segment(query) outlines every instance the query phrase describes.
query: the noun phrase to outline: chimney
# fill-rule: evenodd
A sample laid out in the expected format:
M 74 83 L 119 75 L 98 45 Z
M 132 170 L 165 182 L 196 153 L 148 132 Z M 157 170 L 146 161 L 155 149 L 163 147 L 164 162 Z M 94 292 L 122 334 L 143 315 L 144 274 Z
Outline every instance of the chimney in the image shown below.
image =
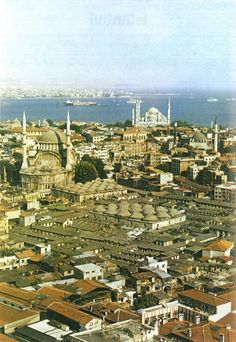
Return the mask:
M 190 339 L 192 336 L 192 330 L 193 329 L 189 328 L 187 330 L 187 335 Z M 222 342 L 223 342 L 223 341 L 222 340 Z
M 200 316 L 201 315 L 196 315 L 195 317 L 195 321 L 196 325 L 199 325 L 201 321 Z
M 154 335 L 157 336 L 159 335 L 159 323 L 158 318 L 154 323 Z
M 163 325 L 167 323 L 168 321 L 169 320 L 165 317 L 163 317 Z
M 183 321 L 184 315 L 183 313 L 179 313 L 178 315 L 178 319 L 179 321 Z
M 225 340 L 225 337 L 223 333 L 220 333 L 220 337 L 219 341 L 222 342 L 226 341 Z

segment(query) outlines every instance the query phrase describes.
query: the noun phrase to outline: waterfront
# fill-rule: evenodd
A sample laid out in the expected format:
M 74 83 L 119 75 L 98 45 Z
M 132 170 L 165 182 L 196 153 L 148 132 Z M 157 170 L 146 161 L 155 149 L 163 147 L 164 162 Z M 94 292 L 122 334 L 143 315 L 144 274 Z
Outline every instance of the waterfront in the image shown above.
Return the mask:
M 171 121 L 178 120 L 184 120 L 199 125 L 210 126 L 210 122 L 214 120 L 216 115 L 219 123 L 225 127 L 234 126 L 234 120 L 236 112 L 236 101 L 227 101 L 227 95 L 219 97 L 217 102 L 207 102 L 208 96 L 198 95 L 171 95 L 171 110 L 172 114 Z M 64 104 L 65 98 L 26 98 L 18 99 L 2 98 L 0 109 L 1 120 L 21 118 L 23 111 L 26 111 L 28 120 L 39 120 L 44 118 L 48 118 L 56 120 L 63 120 L 68 108 Z M 119 121 L 124 121 L 131 118 L 132 105 L 127 103 L 128 98 L 101 98 L 92 98 L 92 100 L 97 102 L 97 106 L 71 106 L 69 107 L 72 120 L 104 122 L 109 123 Z M 157 107 L 165 116 L 167 112 L 167 107 L 168 95 L 144 95 L 140 96 L 143 102 L 141 106 L 142 114 L 151 107 Z M 91 101 L 91 98 L 77 98 L 83 101 Z

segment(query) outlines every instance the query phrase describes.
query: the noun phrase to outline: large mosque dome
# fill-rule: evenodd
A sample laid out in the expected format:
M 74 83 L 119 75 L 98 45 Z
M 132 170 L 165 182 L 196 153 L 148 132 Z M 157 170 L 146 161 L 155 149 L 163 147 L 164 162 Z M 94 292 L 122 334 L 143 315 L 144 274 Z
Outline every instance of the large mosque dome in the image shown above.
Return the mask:
M 51 130 L 45 133 L 38 139 L 39 143 L 43 143 L 58 144 L 66 143 L 66 136 L 63 132 Z
M 158 114 L 159 112 L 157 108 L 153 107 L 151 107 L 148 111 L 149 114 Z
M 207 139 L 205 135 L 201 132 L 200 131 L 196 131 L 193 136 L 194 141 L 197 142 L 203 142 L 207 141 Z

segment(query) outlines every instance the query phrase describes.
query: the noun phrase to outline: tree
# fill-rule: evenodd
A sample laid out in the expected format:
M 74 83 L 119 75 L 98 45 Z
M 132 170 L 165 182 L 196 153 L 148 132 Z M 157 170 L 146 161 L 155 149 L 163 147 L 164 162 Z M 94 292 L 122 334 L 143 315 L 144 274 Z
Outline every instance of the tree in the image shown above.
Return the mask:
M 86 161 L 92 164 L 95 168 L 98 174 L 99 178 L 103 179 L 107 178 L 107 175 L 105 170 L 104 169 L 104 164 L 102 160 L 100 158 L 92 157 L 87 154 L 83 156 L 81 160 L 84 161 Z
M 145 308 L 154 306 L 158 304 L 158 301 L 154 294 L 147 294 L 147 295 L 143 293 L 143 294 L 134 300 L 134 309 L 137 310 L 141 308 Z
M 94 165 L 91 163 L 87 161 L 82 161 L 76 166 L 75 177 L 75 182 L 78 182 L 85 183 L 88 181 L 94 180 L 95 179 L 99 176 L 97 171 Z
M 128 121 L 127 119 L 124 123 L 124 127 L 132 127 L 132 121 L 128 119 Z
M 22 162 L 23 158 L 23 155 L 22 154 L 18 152 L 14 152 L 13 155 L 12 155 L 15 160 L 18 161 Z
M 48 121 L 49 126 L 53 127 L 54 125 L 54 121 L 50 119 L 46 119 L 47 123 Z
M 177 126 L 180 127 L 192 127 L 192 124 L 191 124 L 184 120 L 178 120 L 171 123 L 171 127 L 172 126 L 176 123 L 177 123 Z
M 114 171 L 115 173 L 119 173 L 120 172 L 122 168 L 122 164 L 118 162 L 114 164 Z

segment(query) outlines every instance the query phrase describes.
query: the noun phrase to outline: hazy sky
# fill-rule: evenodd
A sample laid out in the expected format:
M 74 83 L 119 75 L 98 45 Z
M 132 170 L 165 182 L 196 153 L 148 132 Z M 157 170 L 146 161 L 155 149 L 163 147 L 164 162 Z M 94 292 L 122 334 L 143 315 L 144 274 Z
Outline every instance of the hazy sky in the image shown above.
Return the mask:
M 236 84 L 236 38 L 236 1 L 232 0 L 107 0 L 0 0 L 0 85 L 42 86 L 115 87 L 122 86 L 144 88 L 184 87 L 219 88 L 235 88 Z

